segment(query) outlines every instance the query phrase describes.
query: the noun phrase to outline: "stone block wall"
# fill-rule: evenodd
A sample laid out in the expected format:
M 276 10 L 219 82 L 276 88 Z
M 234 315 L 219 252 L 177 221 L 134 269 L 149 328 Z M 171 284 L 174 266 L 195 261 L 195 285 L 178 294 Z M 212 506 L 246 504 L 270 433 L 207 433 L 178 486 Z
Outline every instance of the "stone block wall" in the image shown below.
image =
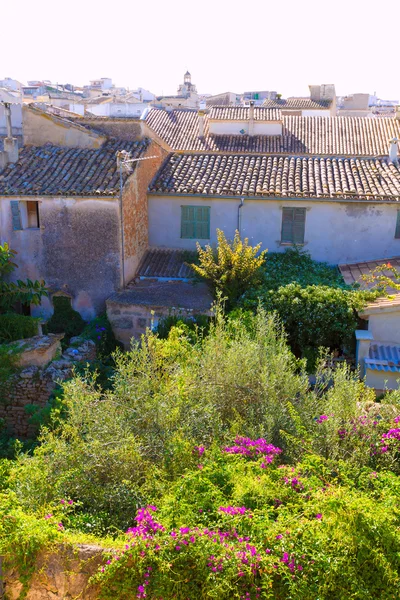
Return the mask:
M 37 425 L 30 423 L 30 416 L 26 410 L 26 406 L 32 404 L 40 408 L 44 408 L 58 383 L 71 377 L 74 364 L 81 362 L 90 362 L 96 358 L 96 348 L 94 343 L 90 340 L 85 341 L 80 338 L 72 338 L 71 342 L 75 347 L 68 348 L 61 356 L 59 360 L 54 360 L 44 367 L 39 367 L 34 364 L 23 368 L 10 379 L 0 400 L 0 419 L 2 419 L 9 434 L 20 439 L 28 439 L 34 436 L 37 431 Z
M 23 597 L 27 600 L 63 600 L 67 599 L 94 600 L 99 599 L 99 591 L 96 586 L 88 584 L 90 577 L 96 573 L 100 564 L 104 563 L 103 549 L 94 545 L 80 544 L 74 547 L 61 545 L 51 551 L 42 551 L 37 558 L 35 571 L 26 591 L 17 571 L 13 570 L 6 571 L 3 577 L 3 588 L 0 592 L 9 600 L 17 600 Z

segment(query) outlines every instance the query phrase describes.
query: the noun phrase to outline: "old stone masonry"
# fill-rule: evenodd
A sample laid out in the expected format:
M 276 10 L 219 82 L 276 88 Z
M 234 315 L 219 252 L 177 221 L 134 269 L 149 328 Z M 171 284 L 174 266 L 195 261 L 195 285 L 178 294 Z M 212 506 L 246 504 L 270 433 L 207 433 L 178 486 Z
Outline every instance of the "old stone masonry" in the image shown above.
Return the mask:
M 96 358 L 96 348 L 94 342 L 90 340 L 85 340 L 79 337 L 71 338 L 69 347 L 62 353 L 60 342 L 64 334 L 48 334 L 18 341 L 11 345 L 20 349 L 21 353 L 18 358 L 18 365 L 20 369 L 7 383 L 0 399 L 0 416 L 10 435 L 23 439 L 34 436 L 38 426 L 30 422 L 30 416 L 27 410 L 28 404 L 41 408 L 45 407 L 58 383 L 71 377 L 75 365 L 79 362 L 90 362 Z

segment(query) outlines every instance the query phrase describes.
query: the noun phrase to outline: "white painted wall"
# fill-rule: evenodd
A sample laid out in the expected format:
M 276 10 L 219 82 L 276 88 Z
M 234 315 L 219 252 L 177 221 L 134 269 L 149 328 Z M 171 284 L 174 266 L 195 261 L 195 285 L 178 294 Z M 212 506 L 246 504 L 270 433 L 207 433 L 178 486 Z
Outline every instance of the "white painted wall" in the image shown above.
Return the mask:
M 367 316 L 368 320 L 368 331 L 372 333 L 375 343 L 391 345 L 400 345 L 400 306 L 395 310 L 391 307 L 377 309 L 373 309 L 373 312 Z M 368 309 L 364 312 L 368 313 Z
M 363 261 L 396 256 L 400 256 L 400 239 L 394 239 L 397 211 L 400 207 L 397 203 L 368 203 L 323 201 L 313 200 L 251 200 L 245 198 L 242 214 L 241 235 L 248 238 L 253 245 L 262 242 L 263 248 L 267 248 L 271 251 L 283 251 L 286 246 L 280 245 L 282 213 L 281 208 L 285 206 L 307 207 L 305 231 L 305 249 L 309 251 L 314 259 L 334 264 Z M 216 227 L 224 230 L 227 236 L 233 237 L 238 221 L 238 208 L 240 197 L 232 199 L 163 196 L 149 195 L 148 204 L 149 230 L 149 246 L 194 249 L 197 241 L 180 238 L 181 216 L 181 205 L 211 206 L 210 219 L 211 243 L 216 243 Z M 204 245 L 208 241 L 200 241 Z
M 209 132 L 216 135 L 240 135 L 243 129 L 247 135 L 249 132 L 249 121 L 242 121 L 234 120 L 230 121 L 220 120 L 209 120 Z M 263 122 L 254 120 L 254 124 L 253 135 L 282 135 L 282 124 L 279 122 Z
M 11 104 L 11 119 L 13 131 L 13 135 L 22 135 L 22 104 Z M 0 135 L 6 135 L 7 133 L 5 114 L 4 106 L 0 103 Z
M 87 112 L 97 116 L 116 117 L 131 117 L 140 118 L 144 110 L 148 107 L 147 103 L 111 103 L 106 103 L 92 106 L 88 105 L 87 108 Z
M 302 116 L 305 117 L 311 116 L 312 117 L 328 117 L 332 116 L 330 110 L 302 110 Z

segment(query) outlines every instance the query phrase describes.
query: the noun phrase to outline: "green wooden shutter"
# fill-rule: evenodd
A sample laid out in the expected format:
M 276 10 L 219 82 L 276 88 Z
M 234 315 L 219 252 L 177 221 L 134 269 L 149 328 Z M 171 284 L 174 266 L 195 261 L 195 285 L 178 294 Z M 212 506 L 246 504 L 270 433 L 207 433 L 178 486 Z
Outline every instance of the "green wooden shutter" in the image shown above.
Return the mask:
M 185 238 L 192 239 L 195 237 L 195 230 L 194 219 L 195 215 L 194 212 L 194 208 L 189 206 L 181 206 L 181 238 Z
M 298 244 L 304 244 L 305 222 L 306 209 L 304 208 L 294 208 L 293 225 L 293 243 Z
M 400 239 L 400 210 L 398 210 L 397 213 L 397 217 L 395 233 L 395 237 L 396 239 Z
M 283 243 L 287 243 L 300 244 L 304 243 L 305 224 L 306 208 L 294 208 L 284 207 L 282 210 L 282 218 L 281 241 Z
M 284 207 L 282 210 L 282 221 L 281 238 L 281 242 L 286 243 L 293 243 L 293 209 Z
M 210 239 L 210 207 L 196 207 L 196 239 Z
M 188 239 L 210 239 L 210 207 L 194 206 L 181 206 L 181 238 Z
M 19 205 L 19 201 L 10 201 L 12 217 L 12 224 L 13 230 L 21 230 L 22 228 L 20 212 Z

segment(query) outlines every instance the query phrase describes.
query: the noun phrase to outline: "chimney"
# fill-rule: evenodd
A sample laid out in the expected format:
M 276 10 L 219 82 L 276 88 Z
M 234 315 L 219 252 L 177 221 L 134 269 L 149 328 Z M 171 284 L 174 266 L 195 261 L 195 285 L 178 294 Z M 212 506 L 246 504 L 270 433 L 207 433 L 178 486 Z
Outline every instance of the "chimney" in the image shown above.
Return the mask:
M 205 114 L 203 110 L 199 110 L 198 113 L 198 117 L 199 133 L 198 137 L 201 138 L 205 137 L 204 136 L 204 114 Z
M 393 164 L 397 166 L 399 165 L 398 152 L 398 138 L 394 138 L 389 141 L 389 161 L 393 163 Z
M 254 101 L 252 100 L 250 101 L 249 112 L 249 135 L 254 135 Z
M 0 162 L 4 165 L 8 163 L 16 163 L 18 160 L 18 140 L 12 137 L 11 107 L 11 104 L 8 102 L 3 102 L 6 124 L 7 132 L 7 136 L 4 140 L 4 150 L 2 159 L 0 159 Z

